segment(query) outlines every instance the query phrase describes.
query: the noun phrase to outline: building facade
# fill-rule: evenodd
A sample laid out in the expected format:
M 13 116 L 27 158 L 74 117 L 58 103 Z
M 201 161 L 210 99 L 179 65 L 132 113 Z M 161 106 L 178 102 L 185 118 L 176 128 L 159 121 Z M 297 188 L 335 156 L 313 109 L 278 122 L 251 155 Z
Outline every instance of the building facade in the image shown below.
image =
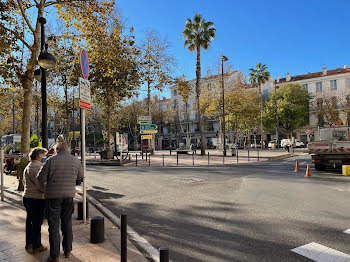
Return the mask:
M 185 147 L 193 144 L 198 146 L 200 141 L 200 137 L 199 124 L 196 106 L 196 79 L 191 79 L 189 83 L 191 90 L 187 104 L 185 104 L 181 95 L 180 95 L 176 85 L 170 87 L 171 96 L 171 100 L 170 104 L 175 113 L 175 119 L 174 117 L 175 127 L 171 130 L 164 130 L 164 139 L 173 140 L 173 145 L 177 142 L 179 147 Z M 204 118 L 203 122 L 205 133 L 206 143 L 208 148 L 219 148 L 221 145 L 221 119 Z M 208 76 L 200 80 L 201 90 L 207 87 L 216 86 L 221 87 L 222 81 L 222 77 L 221 73 L 216 75 Z M 232 86 L 235 82 L 243 78 L 243 74 L 240 72 L 231 70 L 224 74 L 224 82 L 225 86 Z
M 350 70 L 346 65 L 344 68 L 340 68 L 329 70 L 325 67 L 319 72 L 293 76 L 287 73 L 285 78 L 280 78 L 277 76 L 276 80 L 270 80 L 262 86 L 262 91 L 264 96 L 268 96 L 268 93 L 273 92 L 276 84 L 276 88 L 277 88 L 289 83 L 296 83 L 305 88 L 312 98 L 309 105 L 309 124 L 306 126 L 295 131 L 295 137 L 304 141 L 307 140 L 306 130 L 312 130 L 313 134 L 310 140 L 318 140 L 318 132 L 320 127 L 331 125 L 331 123 L 327 123 L 326 116 L 321 112 L 325 112 L 322 110 L 326 105 L 326 101 L 331 101 L 335 108 L 339 113 L 339 117 L 334 124 L 339 125 L 349 125 L 350 123 L 349 107 L 350 103 Z

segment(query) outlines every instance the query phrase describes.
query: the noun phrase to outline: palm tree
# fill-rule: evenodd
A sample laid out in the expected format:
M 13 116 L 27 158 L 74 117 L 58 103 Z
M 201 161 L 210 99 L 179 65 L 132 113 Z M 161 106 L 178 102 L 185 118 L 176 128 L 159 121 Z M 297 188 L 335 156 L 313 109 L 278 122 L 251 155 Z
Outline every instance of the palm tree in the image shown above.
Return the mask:
M 267 71 L 267 67 L 265 64 L 259 63 L 256 65 L 256 69 L 252 68 L 249 69 L 250 73 L 249 74 L 249 79 L 252 85 L 257 84 L 258 84 L 259 90 L 259 98 L 260 114 L 261 144 L 262 149 L 263 147 L 263 103 L 262 88 L 262 84 L 263 84 L 268 81 L 268 80 L 270 76 L 270 72 Z
M 185 27 L 182 36 L 185 40 L 184 46 L 188 48 L 190 52 L 197 51 L 196 76 L 196 92 L 197 108 L 197 112 L 199 124 L 200 133 L 201 149 L 201 155 L 205 155 L 205 142 L 200 109 L 200 89 L 201 67 L 200 59 L 201 53 L 201 48 L 207 50 L 215 36 L 215 32 L 214 23 L 209 21 L 208 22 L 199 14 L 195 14 L 193 21 L 189 18 L 186 21 Z

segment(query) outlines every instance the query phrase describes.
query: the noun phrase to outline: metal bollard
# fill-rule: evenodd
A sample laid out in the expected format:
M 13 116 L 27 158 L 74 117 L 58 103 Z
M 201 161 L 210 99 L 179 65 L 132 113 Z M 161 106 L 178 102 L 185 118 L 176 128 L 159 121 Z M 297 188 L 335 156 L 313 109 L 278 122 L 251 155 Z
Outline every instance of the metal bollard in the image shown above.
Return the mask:
M 136 155 L 136 167 L 137 165 L 137 153 Z
M 146 163 L 148 160 L 148 153 L 146 151 Z
M 90 231 L 90 242 L 93 243 L 103 243 L 104 241 L 104 217 L 98 216 L 96 216 L 91 218 Z
M 223 166 L 225 163 L 225 159 L 224 150 L 223 152 L 223 156 L 222 154 L 223 160 Z
M 177 167 L 179 163 L 178 151 L 177 154 Z
M 239 161 L 238 150 L 236 150 L 236 152 L 237 164 Z
M 250 162 L 250 157 L 249 148 L 248 151 L 248 162 Z
M 121 262 L 127 262 L 127 217 L 125 214 L 121 214 L 120 218 L 121 224 L 120 230 L 121 232 Z
M 259 149 L 257 152 L 258 160 L 259 163 Z
M 3 166 L 4 162 L 4 151 L 2 150 L 0 150 L 0 167 L 1 183 L 1 201 L 4 201 L 4 170 Z
M 165 166 L 164 155 L 164 153 L 162 157 L 163 157 L 163 168 Z
M 163 262 L 169 262 L 169 249 L 165 247 L 162 247 L 159 249 L 160 253 L 160 260 L 158 261 Z
M 151 154 L 149 154 L 149 167 L 151 164 Z
M 208 167 L 210 164 L 210 156 L 208 151 Z
M 172 150 L 170 148 L 170 157 L 172 154 Z
M 78 201 L 78 209 L 77 220 L 83 220 L 83 201 L 81 200 L 82 201 Z M 89 206 L 87 201 L 86 203 L 86 216 L 88 219 L 89 215 Z
M 194 152 L 192 155 L 192 166 L 194 166 Z

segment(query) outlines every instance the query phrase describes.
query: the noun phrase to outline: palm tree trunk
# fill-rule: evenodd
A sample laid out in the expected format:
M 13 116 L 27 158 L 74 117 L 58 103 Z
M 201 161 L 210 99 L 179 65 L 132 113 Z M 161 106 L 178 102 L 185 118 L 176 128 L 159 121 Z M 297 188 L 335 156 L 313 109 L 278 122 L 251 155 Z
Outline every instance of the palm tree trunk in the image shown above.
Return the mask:
M 200 86 L 201 70 L 200 55 L 201 57 L 200 50 L 200 46 L 197 46 L 197 54 L 196 73 L 196 91 L 197 107 L 197 111 L 199 127 L 200 132 L 201 150 L 201 155 L 205 155 L 205 143 L 204 132 L 202 124 L 202 119 L 200 109 Z
M 263 145 L 263 136 L 264 138 L 263 129 L 263 99 L 261 87 L 261 84 L 259 84 L 259 97 L 260 113 L 260 127 L 261 131 L 260 129 L 261 135 L 261 146 L 262 150 L 264 148 Z

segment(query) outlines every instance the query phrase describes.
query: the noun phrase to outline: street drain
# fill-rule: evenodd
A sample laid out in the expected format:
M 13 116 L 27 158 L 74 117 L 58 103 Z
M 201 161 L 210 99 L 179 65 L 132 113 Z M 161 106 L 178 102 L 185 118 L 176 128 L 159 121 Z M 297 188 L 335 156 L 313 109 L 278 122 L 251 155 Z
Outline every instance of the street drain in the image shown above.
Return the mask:
M 197 183 L 205 181 L 203 180 L 205 179 L 193 178 L 178 178 L 176 179 L 175 180 L 175 181 L 186 184 Z

